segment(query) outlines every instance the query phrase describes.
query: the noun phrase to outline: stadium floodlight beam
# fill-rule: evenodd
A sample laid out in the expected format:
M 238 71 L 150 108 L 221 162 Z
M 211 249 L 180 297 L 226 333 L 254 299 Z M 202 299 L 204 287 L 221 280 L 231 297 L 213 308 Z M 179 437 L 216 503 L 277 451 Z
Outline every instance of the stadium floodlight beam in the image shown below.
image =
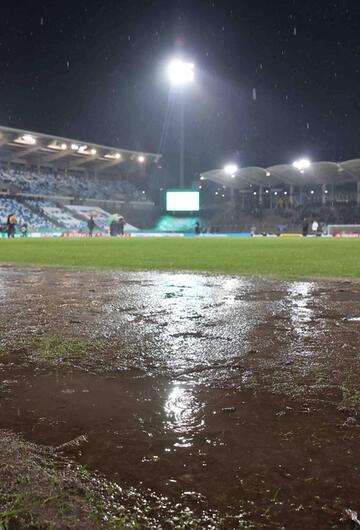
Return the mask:
M 235 177 L 236 172 L 238 171 L 238 167 L 236 164 L 230 163 L 224 166 L 224 172 L 228 175 L 232 177 Z
M 181 85 L 185 85 L 194 81 L 195 75 L 195 66 L 193 63 L 184 61 L 179 59 L 174 59 L 169 63 L 167 71 L 169 80 L 171 84 L 177 86 Z
M 299 159 L 293 162 L 292 166 L 300 171 L 304 171 L 304 170 L 309 168 L 311 164 L 310 160 L 306 158 L 301 158 L 303 159 Z
M 167 76 L 169 81 L 172 86 L 179 89 L 192 83 L 195 78 L 195 67 L 194 63 L 182 60 L 181 58 L 175 58 L 168 63 L 167 72 Z M 185 172 L 184 155 L 185 148 L 184 131 L 184 116 L 185 112 L 184 101 L 184 90 L 178 90 L 180 98 L 180 143 L 179 182 L 179 187 L 184 188 L 184 176 Z

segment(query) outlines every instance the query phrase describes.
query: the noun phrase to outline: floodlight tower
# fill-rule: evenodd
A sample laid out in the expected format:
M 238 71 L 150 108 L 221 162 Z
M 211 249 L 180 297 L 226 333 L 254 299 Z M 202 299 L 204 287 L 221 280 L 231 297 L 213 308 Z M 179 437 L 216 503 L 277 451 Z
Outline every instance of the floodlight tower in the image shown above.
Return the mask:
M 169 63 L 167 71 L 169 80 L 171 85 L 180 92 L 180 151 L 179 184 L 180 189 L 184 187 L 184 153 L 185 149 L 184 134 L 184 87 L 192 83 L 195 77 L 195 67 L 193 63 L 184 61 L 180 59 L 175 59 Z

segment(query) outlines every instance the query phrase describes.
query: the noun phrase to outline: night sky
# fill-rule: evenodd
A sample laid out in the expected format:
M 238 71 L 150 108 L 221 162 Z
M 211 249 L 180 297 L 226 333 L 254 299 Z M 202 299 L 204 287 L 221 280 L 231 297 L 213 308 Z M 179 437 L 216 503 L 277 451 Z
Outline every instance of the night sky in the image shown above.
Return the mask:
M 199 171 L 220 167 L 231 159 L 242 165 L 267 165 L 290 162 L 301 154 L 313 160 L 339 160 L 360 156 L 360 0 L 238 0 L 148 1 L 96 0 L 10 2 L 3 0 L 0 7 L 0 124 L 133 149 L 162 153 L 169 172 L 177 173 L 179 117 L 179 94 L 170 93 L 165 71 L 165 62 L 175 54 L 193 60 L 197 69 L 196 84 L 185 89 L 186 163 L 188 181 Z

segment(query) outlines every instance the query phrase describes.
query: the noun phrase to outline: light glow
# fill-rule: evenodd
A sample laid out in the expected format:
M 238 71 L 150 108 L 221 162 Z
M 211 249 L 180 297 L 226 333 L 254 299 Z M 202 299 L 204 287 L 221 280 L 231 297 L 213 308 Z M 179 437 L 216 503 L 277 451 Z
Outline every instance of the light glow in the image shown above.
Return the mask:
M 172 85 L 184 85 L 190 83 L 194 81 L 195 73 L 195 67 L 193 63 L 189 62 L 185 62 L 179 59 L 175 59 L 169 63 L 168 68 L 168 77 Z
M 304 170 L 309 168 L 311 164 L 310 160 L 305 158 L 303 158 L 293 162 L 292 166 L 300 171 L 304 171 Z
M 236 172 L 238 171 L 238 167 L 236 164 L 230 163 L 224 167 L 224 172 L 228 175 L 232 177 L 234 177 Z
M 20 139 L 20 142 L 23 143 L 30 145 L 34 145 L 36 144 L 36 140 L 32 135 L 28 134 L 24 134 Z

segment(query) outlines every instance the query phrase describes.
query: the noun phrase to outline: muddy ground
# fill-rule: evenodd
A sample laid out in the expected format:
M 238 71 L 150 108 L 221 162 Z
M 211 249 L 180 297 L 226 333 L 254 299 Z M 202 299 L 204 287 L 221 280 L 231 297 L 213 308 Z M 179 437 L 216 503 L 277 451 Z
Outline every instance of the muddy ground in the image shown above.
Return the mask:
M 98 471 L 111 481 L 140 495 L 167 496 L 175 513 L 177 502 L 197 513 L 207 511 L 236 517 L 221 523 L 223 528 L 264 528 L 309 529 L 352 528 L 353 522 L 341 521 L 344 509 L 360 510 L 359 468 L 360 464 L 360 283 L 345 281 L 328 282 L 316 281 L 289 282 L 216 275 L 173 273 L 122 273 L 0 267 L 0 428 L 23 435 L 25 440 L 53 448 L 62 446 L 61 453 L 93 472 Z M 171 523 L 165 509 L 158 521 L 159 529 Z M 220 527 L 215 517 L 212 528 Z M 66 443 L 79 437 L 79 443 Z M 211 528 L 203 522 L 198 528 Z

